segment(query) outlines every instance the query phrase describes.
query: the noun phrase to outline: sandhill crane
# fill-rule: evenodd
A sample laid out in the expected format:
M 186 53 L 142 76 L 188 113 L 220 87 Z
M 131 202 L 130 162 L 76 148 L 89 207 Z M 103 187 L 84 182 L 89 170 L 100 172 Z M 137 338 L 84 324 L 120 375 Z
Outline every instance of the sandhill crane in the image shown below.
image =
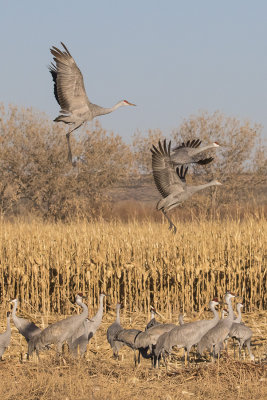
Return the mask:
M 168 332 L 174 328 L 178 326 L 177 325 L 170 323 L 167 324 L 162 324 L 154 326 L 147 330 L 143 332 L 141 332 L 136 336 L 135 343 L 136 348 L 141 349 L 145 349 L 149 348 L 152 354 L 153 348 L 156 344 L 158 339 L 163 333 Z
M 244 345 L 246 345 L 248 350 L 249 355 L 251 360 L 254 360 L 254 356 L 252 353 L 250 348 L 251 338 L 253 334 L 252 330 L 242 322 L 241 308 L 243 307 L 243 304 L 239 303 L 237 305 L 238 316 L 234 321 L 231 326 L 230 330 L 229 335 L 233 340 L 236 339 L 239 343 L 239 358 L 241 358 L 241 352 Z M 234 347 L 234 358 L 235 356 L 235 345 Z
M 150 307 L 151 311 L 151 319 L 148 323 L 145 329 L 146 330 L 147 330 L 154 326 L 159 325 L 160 325 L 160 322 L 157 321 L 155 317 L 155 314 L 157 314 L 157 312 L 153 306 Z
M 184 325 L 184 318 L 183 320 L 184 315 L 183 314 L 179 314 L 178 319 L 179 324 L 180 326 Z
M 51 344 L 57 344 L 57 349 L 61 354 L 63 343 L 70 338 L 85 321 L 88 316 L 88 309 L 86 305 L 81 301 L 85 297 L 80 293 L 76 295 L 75 300 L 76 304 L 82 307 L 83 311 L 81 314 L 72 316 L 60 321 L 50 325 L 42 331 L 37 335 L 30 339 L 28 349 L 28 354 L 31 355 L 35 350 L 38 356 L 40 350 Z
M 219 303 L 217 298 L 214 298 L 209 304 L 210 309 L 214 315 L 213 319 L 209 320 L 202 320 L 196 321 L 178 326 L 168 332 L 168 333 L 165 337 L 160 339 L 156 344 L 154 351 L 154 365 L 156 366 L 158 362 L 159 357 L 163 354 L 164 355 L 165 353 L 170 354 L 172 347 L 176 346 L 179 348 L 186 348 L 185 361 L 185 365 L 189 359 L 189 354 L 192 346 L 198 343 L 203 335 L 218 323 L 219 319 L 219 315 L 215 308 Z
M 12 316 L 13 321 L 15 326 L 19 331 L 21 335 L 23 335 L 27 342 L 28 343 L 30 339 L 34 336 L 39 334 L 42 330 L 34 324 L 35 323 L 29 321 L 26 319 L 16 316 L 16 312 L 18 304 L 18 299 L 14 299 L 10 301 L 10 303 L 13 303 Z
M 72 163 L 72 155 L 70 143 L 70 134 L 84 123 L 98 116 L 110 113 L 122 106 L 135 106 L 126 100 L 122 100 L 110 108 L 104 108 L 90 102 L 87 96 L 84 85 L 83 77 L 81 72 L 70 53 L 65 45 L 61 42 L 65 52 L 53 46 L 50 50 L 56 65 L 52 63 L 49 67 L 54 83 L 54 94 L 57 101 L 61 108 L 59 116 L 53 121 L 58 122 L 63 122 L 71 126 L 66 136 L 68 145 L 68 160 Z
M 234 318 L 234 314 L 231 302 L 231 299 L 235 297 L 235 295 L 231 293 L 227 293 L 225 296 L 225 302 L 228 307 L 228 315 L 226 318 L 222 319 L 211 329 L 202 337 L 198 344 L 197 349 L 201 355 L 205 349 L 212 350 L 213 354 L 213 360 L 216 354 L 219 356 L 222 345 L 225 340 L 229 334 Z
M 121 331 L 123 330 L 123 329 L 120 323 L 120 312 L 121 304 L 117 302 L 116 309 L 116 318 L 115 322 L 110 325 L 107 331 L 107 339 L 111 347 L 113 352 L 113 356 L 118 359 L 118 354 L 120 349 L 124 344 L 123 342 L 115 340 L 115 336 Z
M 115 334 L 114 339 L 116 341 L 122 342 L 125 345 L 133 349 L 134 353 L 134 362 L 136 367 L 137 362 L 140 363 L 140 351 L 145 358 L 146 354 L 146 350 L 142 349 L 138 349 L 135 343 L 135 341 L 136 337 L 143 331 L 136 329 L 122 329 Z M 136 350 L 139 350 L 138 359 L 138 361 L 136 357 Z
M 151 149 L 152 155 L 152 165 L 154 180 L 157 187 L 163 198 L 157 204 L 157 210 L 161 210 L 162 212 L 169 222 L 169 229 L 174 231 L 175 234 L 177 229 L 176 227 L 168 216 L 166 211 L 169 211 L 185 201 L 197 192 L 211 186 L 221 185 L 221 183 L 216 180 L 197 186 L 190 186 L 186 184 L 185 177 L 189 167 L 177 167 L 176 170 L 172 167 L 171 155 L 170 153 L 171 143 L 170 141 L 167 149 L 166 139 L 165 141 L 164 139 L 163 146 L 159 140 L 159 148 L 154 147 Z
M 91 319 L 86 319 L 83 324 L 79 326 L 77 330 L 68 341 L 69 349 L 73 356 L 82 355 L 86 352 L 89 341 L 94 335 L 101 323 L 103 315 L 103 302 L 105 295 L 103 292 L 100 296 L 100 301 L 99 308 L 95 316 Z
M 242 319 L 241 308 L 243 308 L 243 304 L 242 303 L 238 303 L 236 306 L 237 312 L 237 316 L 234 316 L 234 323 L 241 323 Z
M 209 145 L 203 147 L 199 147 L 201 142 L 198 138 L 194 140 L 188 140 L 187 142 L 173 148 L 170 155 L 172 164 L 175 166 L 187 164 L 196 163 L 201 165 L 205 165 L 211 162 L 215 158 L 211 157 L 205 158 L 205 153 L 209 150 L 219 147 L 219 143 L 215 142 Z
M 11 336 L 10 316 L 10 312 L 7 312 L 7 327 L 5 332 L 0 334 L 0 360 L 2 360 L 2 357 L 5 351 L 9 345 L 10 344 Z

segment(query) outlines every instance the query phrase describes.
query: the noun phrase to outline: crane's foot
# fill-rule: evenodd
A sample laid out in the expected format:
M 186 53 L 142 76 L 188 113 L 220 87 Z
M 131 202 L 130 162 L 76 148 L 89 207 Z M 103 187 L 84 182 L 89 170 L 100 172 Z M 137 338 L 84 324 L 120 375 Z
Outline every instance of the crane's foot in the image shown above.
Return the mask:
M 170 223 L 169 228 L 169 230 L 173 232 L 173 234 L 176 234 L 177 230 L 176 226 L 172 223 Z

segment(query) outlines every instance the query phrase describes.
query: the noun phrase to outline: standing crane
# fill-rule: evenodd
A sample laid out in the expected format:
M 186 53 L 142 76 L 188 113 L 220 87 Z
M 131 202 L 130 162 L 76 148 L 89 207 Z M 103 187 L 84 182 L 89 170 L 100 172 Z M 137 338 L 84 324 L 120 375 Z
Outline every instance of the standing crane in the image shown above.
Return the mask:
M 209 308 L 213 313 L 214 317 L 210 320 L 201 320 L 188 323 L 176 327 L 168 332 L 168 334 L 163 338 L 159 338 L 156 344 L 154 351 L 154 366 L 156 366 L 161 355 L 170 354 L 173 346 L 186 349 L 185 358 L 185 366 L 189 359 L 189 355 L 191 348 L 199 342 L 203 335 L 218 323 L 219 319 L 219 315 L 215 308 L 219 303 L 217 298 L 214 298 L 209 304 Z
M 123 329 L 120 323 L 120 312 L 121 304 L 117 302 L 116 309 L 116 320 L 111 324 L 107 330 L 107 339 L 112 349 L 114 358 L 118 358 L 120 356 L 118 355 L 120 348 L 125 344 L 121 341 L 117 341 L 116 342 L 115 337 L 119 332 L 123 330 Z
M 116 333 L 114 337 L 114 341 L 122 342 L 124 346 L 125 345 L 131 348 L 134 352 L 134 362 L 136 367 L 137 362 L 140 363 L 140 352 L 142 352 L 144 357 L 146 353 L 146 351 L 140 350 L 136 347 L 135 341 L 136 337 L 143 331 L 136 329 L 122 329 Z M 139 350 L 138 358 L 137 360 L 136 356 L 136 350 Z
M 205 184 L 194 186 L 187 185 L 185 177 L 189 167 L 184 168 L 183 166 L 174 169 L 172 165 L 171 155 L 170 151 L 171 147 L 171 141 L 167 148 L 166 140 L 163 141 L 163 147 L 159 140 L 159 148 L 154 147 L 151 149 L 152 155 L 152 166 L 154 179 L 156 186 L 163 198 L 157 204 L 157 210 L 161 210 L 163 214 L 169 222 L 169 229 L 174 231 L 176 234 L 177 229 L 167 214 L 167 212 L 181 204 L 197 192 L 211 186 L 222 185 L 217 180 L 213 180 Z
M 9 302 L 13 304 L 12 314 L 12 318 L 15 326 L 17 328 L 21 335 L 23 335 L 27 342 L 28 343 L 31 338 L 41 333 L 41 329 L 34 324 L 34 323 L 29 321 L 26 319 L 19 317 L 16 315 L 16 311 L 18 306 L 18 299 L 14 299 Z
M 155 313 L 156 315 L 157 313 L 156 309 L 152 306 L 150 308 L 151 314 L 151 318 L 146 327 L 145 330 L 147 330 L 156 325 L 160 325 L 160 322 L 157 321 L 155 317 Z
M 158 339 L 163 333 L 168 332 L 174 328 L 178 326 L 172 323 L 168 323 L 164 324 L 156 325 L 145 331 L 136 336 L 135 343 L 136 348 L 141 349 L 146 349 L 150 348 L 151 355 L 156 344 Z
M 100 296 L 100 301 L 99 308 L 95 316 L 90 320 L 87 318 L 84 322 L 77 330 L 68 341 L 70 351 L 73 356 L 84 355 L 87 349 L 87 346 L 90 340 L 94 335 L 99 327 L 102 321 L 103 313 L 103 302 L 105 295 L 103 292 Z
M 235 339 L 238 341 L 239 345 L 239 358 L 241 358 L 241 352 L 244 345 L 246 345 L 248 350 L 249 355 L 251 360 L 254 361 L 254 356 L 252 353 L 250 348 L 251 338 L 253 334 L 252 330 L 242 322 L 241 308 L 243 307 L 243 304 L 239 303 L 237 305 L 238 316 L 233 322 L 230 329 L 229 336 L 230 337 L 234 340 Z M 235 356 L 235 341 L 234 343 L 234 358 Z
M 54 121 L 57 122 L 62 122 L 71 126 L 66 136 L 68 145 L 68 160 L 72 163 L 72 153 L 70 143 L 70 134 L 86 122 L 89 121 L 98 116 L 110 113 L 122 106 L 133 106 L 135 105 L 125 100 L 120 101 L 111 108 L 104 108 L 90 102 L 87 96 L 84 85 L 83 76 L 75 61 L 65 45 L 61 42 L 64 49 L 63 51 L 53 46 L 50 50 L 54 58 L 55 64 L 51 63 L 49 70 L 52 76 L 54 83 L 54 95 L 60 107 L 61 107 L 60 114 Z
M 81 300 L 85 297 L 80 293 L 76 295 L 75 300 L 76 304 L 82 307 L 83 311 L 81 314 L 75 315 L 59 321 L 55 323 L 50 325 L 38 334 L 31 338 L 28 345 L 28 354 L 31 355 L 35 350 L 38 356 L 40 350 L 46 347 L 51 344 L 56 344 L 58 352 L 62 353 L 62 347 L 63 343 L 72 337 L 77 330 L 85 321 L 88 317 L 88 307 Z
M 8 347 L 10 343 L 11 338 L 11 334 L 10 317 L 10 312 L 7 312 L 7 327 L 5 332 L 1 334 L 0 335 L 0 360 L 2 360 L 2 357 L 5 351 Z
M 212 157 L 205 158 L 205 153 L 209 150 L 216 148 L 221 146 L 217 142 L 213 142 L 212 144 L 202 147 L 199 147 L 201 142 L 198 138 L 193 140 L 188 140 L 187 142 L 177 146 L 171 150 L 170 157 L 171 155 L 171 161 L 174 167 L 175 166 L 187 164 L 194 164 L 205 165 L 213 161 L 214 158 Z M 154 147 L 153 145 L 154 150 L 158 150 Z M 160 146 L 160 141 L 159 144 Z
M 198 344 L 197 349 L 201 355 L 205 349 L 212 350 L 213 356 L 213 360 L 215 359 L 215 355 L 220 355 L 220 350 L 222 349 L 224 340 L 226 339 L 229 334 L 232 324 L 234 320 L 234 314 L 231 302 L 231 299 L 236 296 L 231 292 L 225 294 L 225 302 L 228 307 L 228 315 L 225 319 L 220 319 L 217 324 L 203 335 L 201 339 Z

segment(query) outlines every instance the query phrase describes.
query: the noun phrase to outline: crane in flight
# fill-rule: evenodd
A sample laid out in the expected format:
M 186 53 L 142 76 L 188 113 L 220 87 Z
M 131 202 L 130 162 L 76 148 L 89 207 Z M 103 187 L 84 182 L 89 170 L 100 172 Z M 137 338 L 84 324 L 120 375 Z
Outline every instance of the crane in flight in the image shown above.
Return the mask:
M 84 123 L 98 116 L 110 113 L 122 106 L 136 106 L 126 100 L 120 101 L 110 108 L 104 108 L 95 104 L 91 103 L 87 96 L 84 85 L 83 76 L 75 61 L 65 45 L 61 42 L 64 49 L 63 51 L 54 46 L 50 50 L 54 58 L 55 64 L 53 63 L 49 66 L 49 70 L 52 76 L 54 83 L 54 95 L 60 107 L 61 107 L 60 114 L 54 121 L 57 122 L 63 122 L 70 125 L 70 129 L 66 135 L 68 146 L 68 159 L 72 164 L 72 154 L 70 142 L 70 134 Z
M 166 139 L 165 139 L 162 146 L 160 140 L 158 148 L 154 146 L 151 150 L 152 154 L 152 167 L 154 179 L 156 186 L 163 198 L 157 204 L 157 210 L 161 210 L 162 212 L 169 222 L 169 229 L 174 231 L 176 234 L 177 229 L 167 214 L 167 212 L 181 204 L 197 192 L 208 187 L 222 184 L 216 180 L 213 180 L 205 184 L 195 186 L 187 185 L 185 177 L 189 167 L 184 168 L 184 166 L 174 168 L 171 156 L 171 140 L 167 147 Z

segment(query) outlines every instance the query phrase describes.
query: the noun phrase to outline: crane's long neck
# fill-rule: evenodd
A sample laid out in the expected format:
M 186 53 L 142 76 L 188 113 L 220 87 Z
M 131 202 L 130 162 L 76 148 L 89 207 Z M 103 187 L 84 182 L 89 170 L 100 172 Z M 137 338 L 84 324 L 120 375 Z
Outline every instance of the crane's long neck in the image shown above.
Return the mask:
M 195 148 L 196 149 L 191 149 L 193 150 L 193 154 L 195 155 L 210 149 L 215 147 L 214 144 L 211 144 L 206 146 Z
M 153 310 L 151 310 L 151 319 L 154 319 L 155 318 L 155 314 Z
M 188 189 L 193 193 L 195 193 L 206 188 L 216 185 L 218 183 L 215 181 L 211 181 L 205 184 L 194 186 L 188 186 Z
M 219 320 L 219 315 L 216 309 L 215 310 L 215 305 L 213 304 L 211 304 L 210 309 L 213 313 L 214 317 L 213 320 Z
M 100 300 L 99 308 L 96 314 L 93 318 L 93 320 L 100 320 L 100 322 L 101 322 L 103 315 L 103 303 L 104 297 L 102 296 L 101 295 Z
M 184 324 L 183 315 L 184 314 L 179 314 L 178 320 L 180 325 L 180 326 Z
M 234 314 L 231 301 L 231 298 L 226 297 L 226 299 L 225 300 L 228 307 L 228 315 L 226 319 L 229 321 L 233 321 L 234 319 Z
M 239 323 L 241 323 L 242 319 L 241 310 L 241 306 L 238 305 L 237 307 L 237 311 L 238 315 L 234 322 Z
M 109 108 L 106 108 L 96 105 L 95 104 L 92 113 L 93 111 L 93 117 L 97 117 L 96 116 L 108 114 L 114 111 L 123 105 L 123 102 L 119 101 L 121 102 L 116 103 L 113 107 Z
M 74 317 L 78 317 L 80 321 L 81 320 L 85 320 L 88 316 L 88 307 L 80 300 L 75 302 L 77 303 L 77 304 L 82 307 L 83 311 L 82 313 Z
M 120 323 L 120 305 L 117 305 L 116 310 L 116 321 L 119 325 Z
M 6 332 L 11 332 L 10 319 L 10 314 L 7 318 L 7 327 Z
M 12 311 L 12 316 L 13 320 L 16 319 L 16 315 L 17 305 L 18 305 L 16 301 L 15 303 L 14 301 Z

